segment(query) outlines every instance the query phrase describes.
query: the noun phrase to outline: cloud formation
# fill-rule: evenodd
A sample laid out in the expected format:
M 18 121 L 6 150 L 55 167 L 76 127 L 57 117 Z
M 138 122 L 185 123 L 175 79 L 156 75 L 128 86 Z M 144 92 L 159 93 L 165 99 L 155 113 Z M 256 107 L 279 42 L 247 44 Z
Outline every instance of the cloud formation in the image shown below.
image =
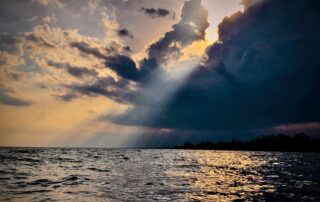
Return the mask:
M 208 14 L 207 10 L 202 6 L 200 0 L 193 0 L 189 1 L 186 1 L 181 11 L 181 19 L 178 23 L 173 25 L 171 31 L 165 33 L 163 37 L 149 46 L 147 50 L 147 57 L 140 61 L 139 68 L 137 65 L 130 57 L 116 53 L 111 56 L 104 56 L 99 50 L 90 47 L 86 44 L 82 42 L 74 42 L 70 43 L 70 46 L 77 48 L 82 51 L 82 52 L 105 60 L 106 66 L 113 70 L 120 76 L 126 79 L 138 82 L 144 82 L 149 79 L 150 72 L 158 68 L 160 64 L 164 64 L 168 61 L 178 59 L 181 55 L 181 50 L 185 47 L 196 41 L 203 40 L 205 39 L 205 31 L 209 25 L 207 18 Z
M 50 60 L 48 61 L 48 65 L 52 66 L 56 68 L 61 69 L 63 68 L 71 75 L 78 78 L 81 78 L 85 76 L 90 76 L 94 77 L 98 76 L 98 72 L 97 71 L 93 69 L 89 69 L 84 67 L 75 67 L 69 64 L 60 63 L 54 62 Z
M 128 30 L 124 28 L 122 29 L 117 30 L 117 34 L 121 37 L 126 37 L 133 38 L 134 37 L 132 33 Z
M 133 125 L 144 125 L 161 128 L 189 129 L 207 131 L 234 131 L 266 128 L 284 124 L 315 122 L 320 122 L 320 98 L 319 94 L 320 78 L 319 40 L 320 30 L 318 25 L 320 21 L 320 2 L 312 0 L 302 1 L 296 0 L 288 2 L 284 0 L 269 0 L 250 5 L 244 13 L 239 12 L 230 17 L 226 17 L 219 26 L 219 41 L 210 46 L 207 50 L 207 60 L 190 77 L 182 89 L 177 93 L 157 120 L 151 124 L 141 122 L 138 116 L 130 117 L 126 113 L 122 118 L 118 119 L 118 123 Z M 189 13 L 187 17 L 182 15 L 182 20 L 194 16 Z M 158 48 L 150 48 L 150 56 L 154 50 Z
M 78 95 L 85 95 L 91 97 L 95 97 L 99 95 L 107 97 L 120 103 L 129 103 L 130 99 L 130 94 L 133 93 L 132 90 L 129 85 L 130 84 L 127 80 L 123 79 L 117 81 L 113 78 L 109 76 L 110 77 L 98 77 L 93 83 L 85 84 L 66 84 L 65 87 L 71 90 L 71 92 L 64 95 L 60 96 L 61 99 L 65 101 L 70 101 L 73 99 L 78 97 Z
M 141 7 L 141 11 L 153 18 L 162 17 L 168 16 L 170 13 L 170 11 L 166 9 L 162 8 L 147 8 Z
M 208 13 L 206 9 L 201 5 L 201 0 L 193 0 L 191 1 L 186 1 L 181 11 L 181 19 L 179 23 L 173 25 L 171 31 L 165 33 L 165 35 L 159 40 L 151 45 L 148 49 L 148 58 L 142 63 L 148 64 L 154 61 L 158 64 L 165 62 L 172 58 L 176 58 L 180 56 L 182 48 L 198 40 L 205 40 L 205 31 L 209 26 L 208 19 Z
M 15 97 L 9 94 L 10 91 L 5 89 L 0 89 L 0 103 L 7 105 L 19 107 L 28 106 L 32 104 L 32 103 L 33 102 L 29 101 L 19 98 Z
M 142 79 L 147 77 L 150 72 L 155 69 L 161 64 L 165 63 L 172 59 L 176 59 L 180 57 L 181 51 L 182 48 L 198 40 L 205 40 L 205 31 L 209 25 L 207 20 L 208 14 L 207 10 L 202 6 L 200 0 L 194 0 L 190 1 L 186 1 L 181 11 L 181 19 L 178 23 L 173 25 L 171 31 L 165 33 L 165 35 L 157 41 L 149 46 L 147 50 L 147 57 L 140 61 L 140 66 L 139 70 L 130 58 L 117 56 L 112 64 L 113 67 L 117 66 L 117 68 L 112 68 L 113 70 L 120 69 L 120 65 L 125 71 L 124 67 L 128 69 L 127 74 L 122 73 L 118 74 L 126 78 L 130 77 L 134 80 Z M 124 66 L 122 63 L 128 64 Z M 192 14 L 192 17 L 188 16 Z
M 101 59 L 105 59 L 106 56 L 100 52 L 97 48 L 92 48 L 86 43 L 82 41 L 83 42 L 70 42 L 70 46 L 78 49 L 84 53 L 89 54 L 87 55 L 92 55 L 96 57 Z

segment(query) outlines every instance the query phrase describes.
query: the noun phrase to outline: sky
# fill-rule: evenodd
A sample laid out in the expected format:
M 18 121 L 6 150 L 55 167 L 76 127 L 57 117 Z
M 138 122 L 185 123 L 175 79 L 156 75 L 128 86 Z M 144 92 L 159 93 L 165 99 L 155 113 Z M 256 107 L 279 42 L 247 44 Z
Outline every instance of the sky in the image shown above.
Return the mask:
M 189 141 L 193 142 L 229 140 L 246 140 L 259 135 L 278 133 L 293 134 L 303 132 L 311 136 L 320 136 L 320 53 L 319 49 L 320 43 L 320 2 L 316 0 L 177 0 L 35 0 L 20 1 L 15 0 L 1 0 L 0 8 L 0 146 L 103 147 L 161 147 L 172 146 Z

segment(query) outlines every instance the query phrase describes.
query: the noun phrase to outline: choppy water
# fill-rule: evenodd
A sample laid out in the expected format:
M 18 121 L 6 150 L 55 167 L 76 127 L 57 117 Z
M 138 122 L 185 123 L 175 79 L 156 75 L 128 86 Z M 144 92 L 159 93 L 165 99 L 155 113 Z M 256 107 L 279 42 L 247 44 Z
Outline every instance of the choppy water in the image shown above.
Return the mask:
M 280 201 L 320 201 L 320 153 L 247 152 L 225 151 L 158 150 L 112 149 L 83 149 L 23 148 L 0 148 L 0 201 L 7 201 L 99 201 L 229 201 L 235 200 Z

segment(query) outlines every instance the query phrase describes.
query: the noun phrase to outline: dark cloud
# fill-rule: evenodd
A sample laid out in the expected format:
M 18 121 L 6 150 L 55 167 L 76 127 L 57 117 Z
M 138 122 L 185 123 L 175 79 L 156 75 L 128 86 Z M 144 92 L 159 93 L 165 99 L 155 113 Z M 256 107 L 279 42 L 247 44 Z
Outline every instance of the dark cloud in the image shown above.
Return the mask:
M 117 30 L 117 34 L 121 37 L 126 37 L 133 38 L 134 37 L 132 33 L 128 30 L 124 28 L 125 29 L 121 29 Z
M 200 66 L 190 77 L 185 84 L 173 98 L 161 115 L 153 123 L 145 122 L 139 118 L 139 106 L 115 121 L 119 123 L 133 125 L 146 125 L 159 128 L 191 129 L 206 131 L 243 131 L 251 129 L 261 129 L 286 124 L 320 122 L 320 94 L 319 90 L 320 82 L 320 59 L 319 55 L 320 37 L 320 2 L 316 0 L 293 0 L 289 2 L 285 0 L 267 0 L 247 8 L 245 13 L 238 13 L 230 17 L 225 18 L 219 26 L 219 41 L 207 49 L 208 58 L 204 65 Z M 163 45 L 155 45 L 150 48 L 150 56 L 162 49 Z M 185 16 L 182 12 L 182 19 L 192 18 L 192 12 L 185 12 Z
M 132 52 L 132 50 L 131 50 L 130 46 L 125 46 L 123 49 L 128 52 Z
M 120 76 L 126 79 L 137 81 L 141 78 L 145 71 L 146 70 L 139 70 L 136 66 L 135 62 L 129 57 L 118 53 L 115 53 L 117 51 L 112 47 L 108 47 L 106 50 L 111 53 L 113 53 L 111 56 L 104 55 L 97 49 L 89 47 L 89 45 L 83 42 L 72 42 L 74 43 L 70 43 L 70 46 L 78 49 L 84 53 L 95 56 L 95 57 L 100 58 L 105 60 L 105 65 L 114 71 Z M 124 47 L 128 50 L 130 50 L 130 47 Z M 57 67 L 57 63 L 56 65 L 52 65 Z
M 96 57 L 101 59 L 105 59 L 106 57 L 105 55 L 100 52 L 97 48 L 93 48 L 89 46 L 90 45 L 84 42 L 72 42 L 71 41 L 70 46 L 78 49 L 84 53 L 89 54 L 87 55 L 92 55 Z
M 0 89 L 0 103 L 4 104 L 5 105 L 15 106 L 19 107 L 28 106 L 32 104 L 32 103 L 33 102 L 29 101 L 14 97 L 8 94 L 9 92 L 9 90 L 4 89 Z
M 76 67 L 72 66 L 69 64 L 59 63 L 51 61 L 47 61 L 48 65 L 52 66 L 59 69 L 64 68 L 65 68 L 68 73 L 73 76 L 79 78 L 81 78 L 85 76 L 90 76 L 94 77 L 98 76 L 98 72 L 97 71 L 93 69 L 89 69 L 84 67 Z
M 84 53 L 92 55 L 98 58 L 105 59 L 106 66 L 113 70 L 120 76 L 126 79 L 138 82 L 143 82 L 147 80 L 151 72 L 157 68 L 158 68 L 159 64 L 164 63 L 173 58 L 177 59 L 180 55 L 180 49 L 198 40 L 205 40 L 205 31 L 209 24 L 207 19 L 208 13 L 206 9 L 201 4 L 201 0 L 192 0 L 185 2 L 181 12 L 181 18 L 180 22 L 172 26 L 172 30 L 168 32 L 160 39 L 148 47 L 148 56 L 141 61 L 140 61 L 138 69 L 137 65 L 130 57 L 116 53 L 112 47 L 107 49 L 107 51 L 112 53 L 112 56 L 107 56 L 103 54 L 97 49 L 89 47 L 89 45 L 84 42 L 74 42 L 70 43 L 70 46 L 77 48 Z M 123 34 L 127 34 L 127 30 L 124 30 Z M 188 16 L 192 14 L 192 17 Z
M 123 103 L 128 103 L 131 98 L 130 97 L 132 92 L 133 91 L 128 88 L 130 83 L 127 80 L 121 79 L 117 81 L 114 78 L 110 77 L 99 77 L 93 82 L 94 83 L 78 85 L 80 84 L 63 85 L 66 87 L 71 90 L 72 90 L 72 92 L 59 97 L 65 101 L 69 101 L 73 99 L 78 97 L 77 94 L 84 95 L 91 97 L 94 97 L 98 95 L 104 96 L 112 99 L 118 102 Z
M 67 72 L 72 75 L 76 77 L 80 77 L 80 78 L 84 76 L 92 76 L 94 77 L 98 75 L 98 72 L 97 71 L 93 69 L 89 69 L 82 67 L 73 67 L 68 65 L 67 68 Z
M 106 65 L 113 70 L 119 75 L 124 78 L 135 81 L 139 80 L 141 76 L 141 71 L 138 70 L 135 63 L 130 57 L 122 55 L 116 55 L 114 56 L 108 57 L 106 60 Z
M 141 11 L 153 18 L 162 17 L 168 16 L 170 13 L 170 11 L 166 9 L 162 8 L 147 8 L 141 7 Z
M 71 101 L 76 98 L 78 97 L 78 95 L 74 93 L 69 93 L 65 94 L 57 97 L 60 99 L 67 102 L 70 101 Z
M 115 71 L 121 76 L 128 79 L 135 81 L 144 81 L 148 80 L 149 74 L 159 66 L 159 64 L 164 63 L 173 58 L 177 58 L 180 56 L 180 52 L 181 48 L 191 44 L 193 42 L 199 40 L 203 40 L 205 36 L 205 31 L 209 24 L 207 20 L 208 14 L 206 10 L 201 4 L 201 0 L 193 0 L 185 2 L 181 12 L 181 19 L 179 23 L 173 25 L 172 30 L 168 32 L 166 32 L 164 36 L 156 42 L 150 45 L 148 49 L 148 56 L 141 61 L 140 62 L 140 68 L 137 67 L 133 60 L 126 56 L 117 55 L 108 59 L 106 64 Z M 193 15 L 191 19 L 188 14 L 188 13 Z
M 47 64 L 58 69 L 61 69 L 65 67 L 67 65 L 63 63 L 55 62 L 50 60 L 46 62 L 48 63 Z

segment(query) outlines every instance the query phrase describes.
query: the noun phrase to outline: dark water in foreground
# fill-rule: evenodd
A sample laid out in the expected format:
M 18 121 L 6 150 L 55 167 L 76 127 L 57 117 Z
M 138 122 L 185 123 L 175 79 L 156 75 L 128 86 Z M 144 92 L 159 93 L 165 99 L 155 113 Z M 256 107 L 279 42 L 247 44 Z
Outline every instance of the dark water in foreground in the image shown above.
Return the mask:
M 7 201 L 96 201 L 190 201 L 230 201 L 234 200 L 278 201 L 320 201 L 320 153 L 291 153 L 269 152 L 209 151 L 174 150 L 86 149 L 62 149 L 44 148 L 40 149 L 12 148 L 0 148 L 0 201 Z

